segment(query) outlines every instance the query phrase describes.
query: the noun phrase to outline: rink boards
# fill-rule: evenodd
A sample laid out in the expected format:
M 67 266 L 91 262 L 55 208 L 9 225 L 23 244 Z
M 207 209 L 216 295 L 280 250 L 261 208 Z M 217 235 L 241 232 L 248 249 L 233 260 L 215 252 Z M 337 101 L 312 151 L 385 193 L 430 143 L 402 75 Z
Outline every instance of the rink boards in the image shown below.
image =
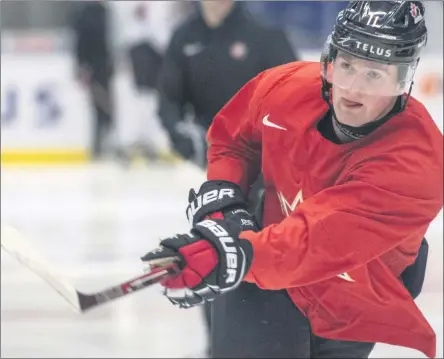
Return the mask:
M 91 144 L 93 117 L 89 103 L 88 93 L 75 79 L 75 65 L 73 57 L 68 53 L 62 51 L 51 53 L 20 53 L 8 52 L 1 55 L 2 66 L 1 89 L 2 163 L 86 163 L 89 159 L 89 151 Z M 443 79 L 442 60 L 434 56 L 425 56 L 420 62 L 413 94 L 425 104 L 442 131 L 442 121 L 443 102 L 442 83 Z M 137 107 L 128 69 L 118 67 L 111 84 L 115 100 L 115 117 L 117 124 L 125 122 L 126 127 L 132 125 L 127 119 L 137 115 L 134 112 Z M 318 62 L 318 53 L 303 52 L 301 58 Z

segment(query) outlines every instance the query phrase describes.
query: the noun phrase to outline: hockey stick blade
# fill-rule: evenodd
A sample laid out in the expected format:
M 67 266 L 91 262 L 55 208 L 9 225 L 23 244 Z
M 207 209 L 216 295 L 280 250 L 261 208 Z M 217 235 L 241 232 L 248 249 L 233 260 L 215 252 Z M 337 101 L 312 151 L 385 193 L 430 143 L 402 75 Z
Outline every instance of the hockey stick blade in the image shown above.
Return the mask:
M 53 266 L 39 254 L 37 250 L 30 245 L 21 235 L 18 231 L 11 227 L 2 224 L 1 229 L 1 248 L 46 282 L 64 298 L 77 312 L 82 313 L 100 305 L 122 297 L 159 282 L 169 276 L 173 276 L 181 273 L 178 264 L 179 258 L 175 257 L 167 258 L 161 263 L 157 264 L 157 267 L 149 272 L 117 285 L 101 291 L 94 293 L 87 294 L 80 292 L 58 273 L 61 272 Z
M 80 307 L 77 292 L 71 284 L 59 275 L 59 271 L 53 267 L 39 254 L 37 250 L 30 245 L 22 236 L 18 231 L 13 228 L 2 223 L 1 228 L 1 248 L 11 256 L 24 265 L 31 271 L 45 281 L 64 298 L 75 310 L 80 311 Z

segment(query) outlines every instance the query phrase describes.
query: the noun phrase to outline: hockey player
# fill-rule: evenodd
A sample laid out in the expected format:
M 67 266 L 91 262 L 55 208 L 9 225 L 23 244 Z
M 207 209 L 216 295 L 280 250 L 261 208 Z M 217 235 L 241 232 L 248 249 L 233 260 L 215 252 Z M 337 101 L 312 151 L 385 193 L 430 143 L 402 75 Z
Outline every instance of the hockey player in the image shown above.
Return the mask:
M 113 105 L 114 101 L 111 84 L 114 72 L 114 61 L 109 44 L 110 27 L 109 10 L 106 3 L 99 1 L 85 1 L 81 3 L 76 3 L 72 21 L 72 27 L 74 38 L 74 57 L 76 61 L 76 77 L 80 84 L 88 91 L 93 111 L 91 155 L 94 160 L 100 159 L 111 151 L 113 134 L 115 125 L 115 117 Z
M 113 47 L 118 66 L 121 70 L 117 79 L 117 94 L 118 100 L 115 107 L 117 121 L 118 157 L 124 164 L 128 164 L 139 155 L 149 159 L 166 159 L 170 151 L 170 146 L 168 136 L 157 115 L 157 79 L 167 46 L 174 28 L 183 20 L 182 9 L 182 3 L 174 1 L 116 1 L 106 3 L 112 15 Z
M 209 131 L 209 154 L 208 178 L 197 194 L 191 189 L 187 214 L 193 226 L 191 233 L 178 235 L 162 240 L 160 249 L 148 253 L 141 259 L 147 262 L 173 256 L 181 257 L 182 275 L 164 282 L 166 296 L 182 308 L 213 300 L 212 357 L 288 358 L 367 358 L 377 341 L 416 349 L 431 357 L 435 357 L 436 345 L 435 333 L 414 302 L 415 290 L 402 281 L 404 271 L 416 261 L 423 236 L 443 205 L 443 160 L 442 135 L 424 106 L 410 95 L 414 73 L 427 38 L 423 5 L 417 1 L 351 1 L 345 10 L 339 13 L 334 29 L 325 46 L 320 63 L 298 62 L 267 70 L 246 84 L 218 113 Z M 258 230 L 254 219 L 245 209 L 245 192 L 261 168 L 264 176 L 265 198 L 262 229 Z

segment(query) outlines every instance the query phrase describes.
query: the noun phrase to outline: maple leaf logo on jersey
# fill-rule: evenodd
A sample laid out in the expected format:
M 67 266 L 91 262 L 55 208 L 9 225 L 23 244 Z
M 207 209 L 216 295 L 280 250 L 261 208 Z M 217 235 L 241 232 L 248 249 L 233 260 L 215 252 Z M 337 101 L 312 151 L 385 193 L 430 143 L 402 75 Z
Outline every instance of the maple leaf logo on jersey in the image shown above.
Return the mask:
M 304 202 L 302 189 L 300 190 L 299 190 L 291 203 L 286 199 L 282 192 L 277 192 L 277 194 L 281 207 L 282 213 L 287 217 L 295 210 L 298 205 Z M 352 283 L 356 281 L 346 272 L 338 275 L 336 276 L 341 279 Z

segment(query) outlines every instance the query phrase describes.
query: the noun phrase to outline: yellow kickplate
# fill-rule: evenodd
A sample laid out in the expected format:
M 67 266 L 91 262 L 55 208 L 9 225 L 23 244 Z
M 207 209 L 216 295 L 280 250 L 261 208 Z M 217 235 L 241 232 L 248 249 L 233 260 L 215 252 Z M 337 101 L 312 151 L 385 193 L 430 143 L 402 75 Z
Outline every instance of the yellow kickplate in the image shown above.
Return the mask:
M 62 164 L 79 164 L 88 162 L 90 159 L 89 153 L 84 150 L 68 150 L 64 151 L 58 150 L 12 150 L 2 149 L 1 154 L 1 164 Z

